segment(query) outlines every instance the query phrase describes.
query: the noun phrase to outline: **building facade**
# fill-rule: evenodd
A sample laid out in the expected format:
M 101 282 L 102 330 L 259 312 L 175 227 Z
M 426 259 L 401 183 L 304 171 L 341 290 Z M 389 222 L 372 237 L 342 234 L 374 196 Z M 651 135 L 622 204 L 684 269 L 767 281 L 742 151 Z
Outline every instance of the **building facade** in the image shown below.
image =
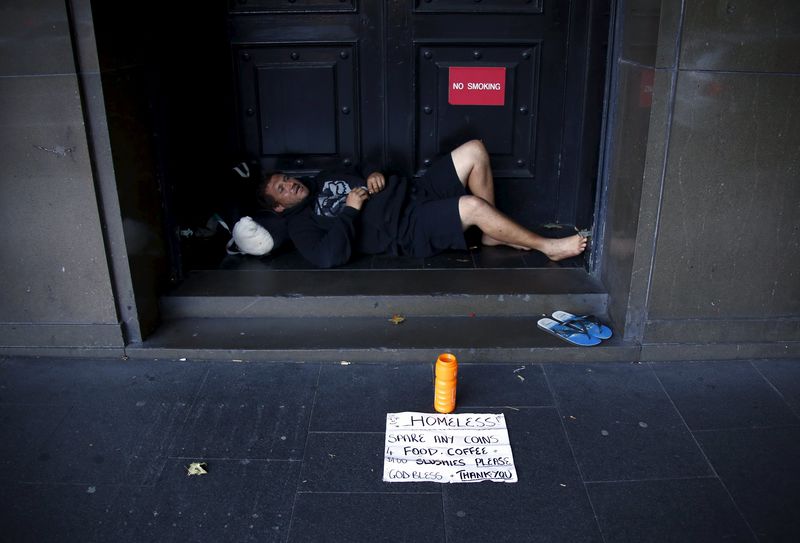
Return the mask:
M 716 0 L 618 0 L 610 6 L 608 43 L 594 202 L 595 248 L 587 270 L 608 293 L 607 317 L 640 360 L 784 357 L 800 354 L 800 123 L 800 5 L 790 0 L 751 3 Z M 148 124 L 154 109 L 181 107 L 165 99 L 160 104 L 145 100 L 151 67 L 133 36 L 158 15 L 154 10 L 133 10 L 127 34 L 88 0 L 4 2 L 0 89 L 3 144 L 0 148 L 0 280 L 0 354 L 121 356 L 159 327 L 159 298 L 176 279 L 170 266 L 171 240 L 167 233 L 175 221 L 165 174 L 161 127 Z M 178 63 L 189 48 L 203 52 L 203 40 L 188 44 L 178 31 L 173 43 L 160 42 L 160 56 Z M 234 8 L 221 7 L 207 16 L 222 21 Z M 538 2 L 544 10 L 555 9 L 560 2 Z M 112 56 L 103 45 L 118 40 Z M 209 119 L 207 125 L 224 127 L 226 122 Z

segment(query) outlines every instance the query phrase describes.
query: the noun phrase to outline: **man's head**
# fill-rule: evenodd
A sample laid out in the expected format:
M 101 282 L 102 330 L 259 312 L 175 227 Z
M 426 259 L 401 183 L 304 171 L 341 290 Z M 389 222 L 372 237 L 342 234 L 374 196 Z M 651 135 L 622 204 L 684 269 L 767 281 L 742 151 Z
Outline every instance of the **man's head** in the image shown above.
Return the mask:
M 297 179 L 280 172 L 268 174 L 258 188 L 259 192 L 258 197 L 262 204 L 279 213 L 284 211 L 300 203 L 308 196 L 309 192 L 308 188 L 301 182 Z

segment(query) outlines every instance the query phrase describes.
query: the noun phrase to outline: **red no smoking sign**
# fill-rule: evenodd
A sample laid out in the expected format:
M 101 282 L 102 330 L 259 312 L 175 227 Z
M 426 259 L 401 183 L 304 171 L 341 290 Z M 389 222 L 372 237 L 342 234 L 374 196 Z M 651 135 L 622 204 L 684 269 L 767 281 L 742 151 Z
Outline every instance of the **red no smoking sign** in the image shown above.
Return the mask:
M 449 67 L 448 103 L 452 105 L 468 105 L 503 106 L 505 102 L 506 78 L 506 67 Z

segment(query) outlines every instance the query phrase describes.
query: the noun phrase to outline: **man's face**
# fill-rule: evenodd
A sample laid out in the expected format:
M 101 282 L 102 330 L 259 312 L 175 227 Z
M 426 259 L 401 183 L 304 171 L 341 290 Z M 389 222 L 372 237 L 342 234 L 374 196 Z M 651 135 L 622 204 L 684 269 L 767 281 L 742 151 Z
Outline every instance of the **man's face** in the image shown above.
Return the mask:
M 282 173 L 277 173 L 272 175 L 266 187 L 265 192 L 275 200 L 276 204 L 274 208 L 276 212 L 281 212 L 294 206 L 300 203 L 307 197 L 309 192 L 307 187 L 297 179 L 289 177 Z

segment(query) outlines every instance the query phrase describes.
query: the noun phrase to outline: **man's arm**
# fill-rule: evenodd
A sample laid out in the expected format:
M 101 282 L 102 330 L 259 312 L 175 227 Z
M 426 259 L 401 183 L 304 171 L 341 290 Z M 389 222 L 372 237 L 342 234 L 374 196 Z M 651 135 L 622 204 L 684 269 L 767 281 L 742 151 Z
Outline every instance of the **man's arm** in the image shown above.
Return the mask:
M 314 221 L 310 214 L 297 217 L 289 223 L 289 234 L 296 247 L 303 257 L 316 266 L 322 268 L 329 268 L 345 264 L 351 258 L 353 241 L 355 240 L 356 230 L 354 222 L 363 204 L 370 197 L 367 189 L 362 187 L 355 189 L 349 193 L 345 202 L 346 206 L 335 220 L 331 228 L 327 231 L 319 227 Z

